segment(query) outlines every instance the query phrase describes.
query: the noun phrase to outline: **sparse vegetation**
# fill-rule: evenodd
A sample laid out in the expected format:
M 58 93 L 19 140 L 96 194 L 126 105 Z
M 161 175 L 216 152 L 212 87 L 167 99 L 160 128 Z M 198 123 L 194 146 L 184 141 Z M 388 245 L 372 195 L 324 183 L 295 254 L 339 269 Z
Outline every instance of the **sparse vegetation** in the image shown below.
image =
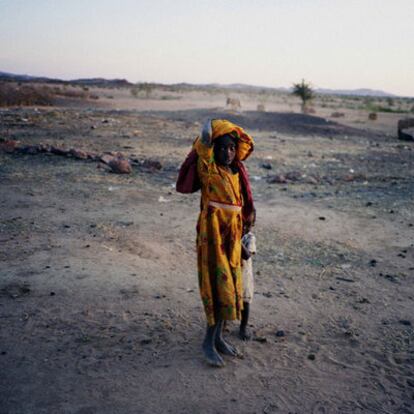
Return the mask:
M 135 98 L 139 98 L 142 96 L 146 99 L 150 99 L 153 89 L 154 89 L 154 85 L 150 83 L 139 83 L 130 89 L 130 91 L 131 95 Z
M 58 85 L 52 86 L 37 84 L 23 84 L 8 82 L 0 82 L 0 106 L 30 106 L 34 105 L 41 106 L 49 106 L 54 105 L 57 97 L 61 97 L 79 99 L 99 99 L 99 96 L 90 93 L 88 88 L 80 90 L 70 85 L 56 86 Z
M 32 105 L 49 106 L 53 105 L 53 90 L 48 87 L 36 87 L 27 85 L 21 86 L 8 83 L 0 83 L 0 106 L 28 106 Z
M 306 112 L 309 102 L 314 98 L 314 93 L 313 88 L 312 88 L 310 83 L 305 82 L 304 78 L 300 83 L 297 83 L 293 84 L 293 89 L 292 94 L 298 97 L 302 100 L 302 112 Z

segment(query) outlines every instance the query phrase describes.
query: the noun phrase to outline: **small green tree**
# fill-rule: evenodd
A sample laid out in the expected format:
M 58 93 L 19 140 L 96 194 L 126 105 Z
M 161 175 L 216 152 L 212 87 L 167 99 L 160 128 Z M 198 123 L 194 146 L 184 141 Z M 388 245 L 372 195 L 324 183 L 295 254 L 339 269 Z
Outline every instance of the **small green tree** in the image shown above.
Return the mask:
M 309 102 L 314 98 L 314 91 L 310 83 L 305 82 L 304 78 L 300 83 L 294 83 L 293 86 L 292 94 L 298 97 L 302 100 L 302 111 L 305 113 Z

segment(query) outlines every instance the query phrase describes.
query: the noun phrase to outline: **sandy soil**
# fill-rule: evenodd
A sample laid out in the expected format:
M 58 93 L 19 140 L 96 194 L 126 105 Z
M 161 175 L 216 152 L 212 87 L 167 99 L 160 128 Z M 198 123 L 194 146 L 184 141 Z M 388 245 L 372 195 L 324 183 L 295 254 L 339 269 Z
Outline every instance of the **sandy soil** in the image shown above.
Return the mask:
M 333 120 L 285 112 L 263 113 L 248 111 L 238 114 L 225 112 L 222 97 L 209 98 L 208 105 L 190 94 L 181 100 L 137 100 L 143 107 L 127 108 L 126 101 L 115 97 L 99 107 L 0 110 L 0 137 L 32 144 L 41 142 L 96 151 L 123 151 L 126 155 L 161 161 L 163 169 L 156 173 L 135 167 L 131 175 L 113 175 L 93 161 L 81 161 L 48 154 L 30 155 L 0 153 L 0 413 L 306 413 L 414 413 L 414 179 L 413 144 L 399 142 L 391 134 L 395 119 L 383 121 L 387 128 L 371 127 L 369 122 L 334 124 Z M 256 138 L 256 151 L 248 162 L 258 214 L 256 230 L 258 250 L 254 263 L 256 287 L 251 319 L 254 340 L 243 344 L 237 337 L 237 323 L 229 325 L 230 340 L 242 350 L 244 358 L 226 359 L 226 368 L 214 370 L 205 364 L 200 347 L 205 325 L 196 279 L 195 230 L 200 195 L 180 195 L 174 189 L 177 170 L 206 116 L 228 117 L 241 124 Z M 274 176 L 292 177 L 285 183 L 271 183 Z

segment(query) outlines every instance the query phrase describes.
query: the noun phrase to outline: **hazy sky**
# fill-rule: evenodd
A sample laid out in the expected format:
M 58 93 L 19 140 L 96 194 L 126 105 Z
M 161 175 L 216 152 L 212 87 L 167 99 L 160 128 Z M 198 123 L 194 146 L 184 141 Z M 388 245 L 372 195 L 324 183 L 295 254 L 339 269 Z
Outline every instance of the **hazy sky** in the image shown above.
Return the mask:
M 364 87 L 383 90 L 406 96 L 414 96 L 414 0 L 117 0 L 0 0 L 0 71 L 4 71 L 70 79 L 84 77 L 126 78 L 131 81 L 210 83 L 245 83 L 267 86 L 288 86 L 304 77 L 317 87 L 354 89 Z

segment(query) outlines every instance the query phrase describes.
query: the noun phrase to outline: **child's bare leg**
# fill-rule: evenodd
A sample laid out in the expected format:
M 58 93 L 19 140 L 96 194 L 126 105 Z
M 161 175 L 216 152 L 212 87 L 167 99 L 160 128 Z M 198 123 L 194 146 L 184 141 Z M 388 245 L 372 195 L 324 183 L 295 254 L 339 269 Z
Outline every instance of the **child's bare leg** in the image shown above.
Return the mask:
M 213 366 L 218 367 L 224 367 L 224 362 L 220 355 L 217 352 L 215 344 L 215 340 L 219 327 L 218 323 L 214 325 L 207 327 L 206 335 L 202 346 L 204 353 L 208 363 Z
M 238 356 L 239 354 L 238 350 L 232 345 L 227 342 L 223 339 L 223 328 L 224 322 L 225 321 L 221 320 L 217 323 L 218 327 L 216 335 L 215 342 L 215 343 L 217 350 L 223 354 L 233 356 Z
M 249 305 L 251 305 L 247 302 L 244 302 L 243 305 L 242 316 L 241 325 L 240 323 L 239 337 L 243 340 L 245 341 L 250 340 L 251 336 L 247 328 L 249 316 Z

